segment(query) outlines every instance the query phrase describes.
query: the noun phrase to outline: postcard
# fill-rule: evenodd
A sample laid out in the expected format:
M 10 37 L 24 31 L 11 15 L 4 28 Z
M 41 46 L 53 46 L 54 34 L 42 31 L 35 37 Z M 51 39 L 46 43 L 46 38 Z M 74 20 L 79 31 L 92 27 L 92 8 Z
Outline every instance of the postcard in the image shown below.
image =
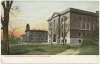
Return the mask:
M 98 64 L 99 62 L 99 1 L 76 1 L 54 0 L 55 1 L 51 0 L 46 1 L 42 0 L 43 1 L 35 0 L 11 0 L 2 0 L 1 3 L 1 63 L 4 64 L 16 64 L 14 63 L 22 64 L 26 63 L 27 64 L 31 64 L 29 63 L 35 64 L 39 63 L 40 64 L 49 64 L 47 63 L 56 64 L 67 64 L 65 63 L 72 64 L 79 64 L 81 63 L 86 64 L 90 63 L 89 64 L 93 63 L 94 64 Z

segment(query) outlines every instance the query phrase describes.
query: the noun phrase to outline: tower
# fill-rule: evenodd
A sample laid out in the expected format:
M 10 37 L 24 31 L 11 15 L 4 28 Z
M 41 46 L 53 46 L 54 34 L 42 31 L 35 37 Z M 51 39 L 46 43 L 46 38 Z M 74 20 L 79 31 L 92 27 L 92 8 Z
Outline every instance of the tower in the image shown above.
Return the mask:
M 26 31 L 25 29 L 26 35 L 26 42 L 29 42 L 29 36 L 28 32 L 30 29 L 30 25 L 28 23 L 26 26 Z
M 29 31 L 30 29 L 30 25 L 28 24 L 27 23 L 25 32 Z

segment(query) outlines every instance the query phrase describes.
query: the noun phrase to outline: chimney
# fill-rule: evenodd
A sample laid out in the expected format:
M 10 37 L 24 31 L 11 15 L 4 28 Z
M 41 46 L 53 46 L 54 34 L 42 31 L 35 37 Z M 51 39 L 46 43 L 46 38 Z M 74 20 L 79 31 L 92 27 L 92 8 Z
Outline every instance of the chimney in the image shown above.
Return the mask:
M 99 15 L 99 11 L 96 11 L 96 14 Z

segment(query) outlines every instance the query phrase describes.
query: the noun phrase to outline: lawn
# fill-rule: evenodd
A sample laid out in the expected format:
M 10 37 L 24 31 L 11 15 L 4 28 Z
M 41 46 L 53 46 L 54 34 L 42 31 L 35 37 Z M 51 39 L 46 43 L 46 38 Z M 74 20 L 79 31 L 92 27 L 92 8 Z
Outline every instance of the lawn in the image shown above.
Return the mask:
M 78 47 L 79 52 L 78 55 L 99 55 L 99 45 L 80 45 L 79 49 Z
M 70 46 L 68 45 L 63 46 L 62 44 L 55 44 L 52 46 L 49 44 L 42 44 L 38 45 L 40 44 L 36 45 L 34 45 L 30 44 L 32 45 L 27 46 L 29 45 L 16 45 L 10 46 L 10 54 L 13 55 L 54 55 L 58 53 L 62 52 L 70 48 Z
M 52 44 L 37 44 L 39 45 L 30 44 L 29 46 L 26 44 L 21 45 L 23 44 L 19 45 L 11 45 L 10 48 L 10 54 L 13 55 L 54 55 L 62 52 L 69 49 L 77 49 L 79 53 L 75 55 L 99 55 L 99 45 L 67 45 L 67 44 L 63 46 L 62 44 L 53 44 L 53 46 L 50 45 Z

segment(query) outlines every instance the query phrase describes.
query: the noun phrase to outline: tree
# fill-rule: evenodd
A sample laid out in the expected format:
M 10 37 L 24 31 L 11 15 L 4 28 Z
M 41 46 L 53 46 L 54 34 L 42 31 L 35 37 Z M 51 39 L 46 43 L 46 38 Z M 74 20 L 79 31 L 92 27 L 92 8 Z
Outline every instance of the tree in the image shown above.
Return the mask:
M 91 39 L 95 42 L 99 42 L 99 27 L 96 27 L 95 30 L 94 29 L 91 33 Z
M 14 36 L 14 32 L 21 27 L 19 26 L 21 25 L 17 26 L 18 25 L 12 26 L 12 25 L 9 21 L 9 25 L 12 30 L 11 35 L 12 36 Z
M 8 35 L 8 29 L 9 19 L 9 15 L 11 7 L 13 3 L 13 0 L 9 0 L 11 1 L 2 1 L 1 4 L 3 6 L 4 14 L 4 18 L 1 18 L 1 22 L 3 27 L 2 26 L 3 32 L 3 55 L 5 55 L 9 54 L 8 45 L 9 45 L 8 40 L 9 42 Z
M 50 42 L 53 47 L 52 39 L 53 37 L 53 31 L 51 24 L 52 26 L 52 23 L 48 24 L 51 26 L 49 29 L 50 33 L 49 31 Z
M 63 31 L 63 37 L 62 35 L 63 41 L 63 47 L 66 41 L 65 38 L 70 29 L 70 24 L 65 23 L 65 22 L 67 19 L 64 15 L 64 21 L 63 28 L 64 26 Z
M 51 27 L 51 45 L 53 46 L 52 40 L 53 36 L 52 25 Z

